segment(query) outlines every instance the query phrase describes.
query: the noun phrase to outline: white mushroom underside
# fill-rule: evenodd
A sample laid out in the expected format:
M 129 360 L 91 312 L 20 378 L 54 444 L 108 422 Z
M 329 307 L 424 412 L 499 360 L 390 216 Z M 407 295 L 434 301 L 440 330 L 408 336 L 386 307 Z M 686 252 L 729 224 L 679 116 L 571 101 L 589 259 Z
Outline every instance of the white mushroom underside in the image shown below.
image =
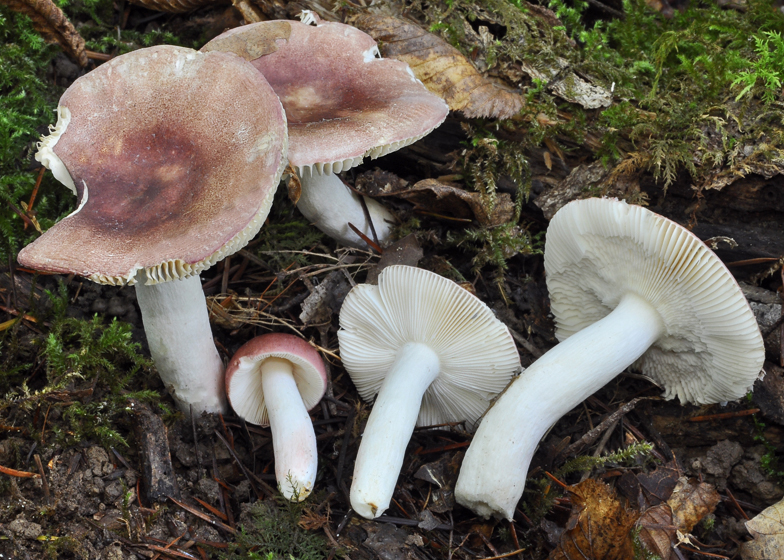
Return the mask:
M 507 329 L 484 303 L 449 280 L 431 272 L 409 266 L 390 266 L 380 274 L 377 286 L 359 285 L 350 292 L 341 308 L 339 337 L 342 360 L 363 399 L 369 401 L 376 399 L 359 449 L 351 490 L 351 506 L 362 516 L 373 519 L 388 507 L 403 460 L 405 449 L 415 425 L 433 425 L 448 422 L 465 422 L 470 430 L 489 404 L 491 398 L 500 391 L 519 368 L 519 356 Z
M 746 394 L 758 376 L 764 360 L 764 350 L 757 323 L 735 280 L 721 261 L 695 236 L 677 224 L 640 207 L 605 199 L 580 200 L 583 212 L 560 210 L 548 228 L 545 264 L 552 311 L 556 319 L 556 335 L 561 341 L 608 315 L 628 290 L 639 294 L 657 310 L 665 325 L 665 333 L 635 365 L 665 388 L 665 397 L 700 404 L 734 400 Z
M 377 285 L 357 285 L 348 295 L 341 310 L 339 338 L 342 361 L 364 401 L 372 401 L 397 357 L 397 352 L 408 342 L 425 342 L 439 357 L 442 373 L 429 387 L 423 397 L 417 425 L 423 426 L 466 421 L 470 429 L 487 408 L 491 399 L 507 385 L 512 374 L 520 370 L 519 356 L 508 330 L 485 304 L 449 280 L 431 272 L 407 266 L 389 266 L 382 272 Z

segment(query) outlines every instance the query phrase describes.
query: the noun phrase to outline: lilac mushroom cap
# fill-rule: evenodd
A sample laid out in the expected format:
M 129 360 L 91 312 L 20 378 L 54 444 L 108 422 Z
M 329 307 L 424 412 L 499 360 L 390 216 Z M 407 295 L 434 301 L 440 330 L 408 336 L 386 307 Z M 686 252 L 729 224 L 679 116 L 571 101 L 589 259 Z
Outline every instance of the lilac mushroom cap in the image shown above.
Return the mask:
M 184 412 L 225 411 L 222 365 L 213 341 L 198 273 L 241 248 L 259 231 L 267 215 L 286 160 L 287 138 L 285 115 L 276 95 L 258 72 L 246 61 L 230 53 L 203 53 L 175 46 L 157 46 L 118 56 L 75 81 L 60 98 L 57 123 L 40 143 L 36 157 L 78 196 L 78 208 L 18 254 L 19 263 L 38 270 L 77 274 L 110 285 L 135 284 L 151 352 L 166 386 Z
M 351 222 L 372 239 L 359 198 L 347 188 L 335 174 L 360 164 L 367 157 L 374 159 L 413 143 L 440 125 L 449 113 L 446 103 L 416 79 L 407 64 L 396 60 L 380 58 L 377 44 L 368 34 L 345 24 L 321 21 L 313 12 L 303 12 L 305 23 L 294 21 L 272 21 L 255 23 L 230 30 L 209 42 L 202 50 L 230 50 L 244 56 L 264 75 L 280 98 L 288 118 L 290 144 L 288 160 L 302 178 L 302 195 L 297 205 L 304 215 L 327 234 L 349 245 L 365 247 L 365 243 L 346 225 Z M 380 242 L 389 235 L 391 216 L 380 204 L 371 199 L 365 199 Z

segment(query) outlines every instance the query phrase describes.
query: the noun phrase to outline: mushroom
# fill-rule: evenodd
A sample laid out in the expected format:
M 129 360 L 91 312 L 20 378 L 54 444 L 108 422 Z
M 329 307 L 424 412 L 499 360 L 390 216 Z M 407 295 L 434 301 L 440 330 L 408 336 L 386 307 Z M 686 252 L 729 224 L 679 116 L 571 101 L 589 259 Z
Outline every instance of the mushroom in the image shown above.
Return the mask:
M 364 248 L 366 243 L 348 227 L 349 221 L 368 237 L 373 238 L 360 198 L 347 187 L 337 174 L 360 164 L 366 156 L 374 159 L 413 143 L 441 124 L 448 114 L 448 107 L 440 97 L 428 91 L 404 62 L 380 58 L 376 42 L 366 33 L 345 24 L 321 21 L 313 12 L 303 10 L 303 21 L 264 21 L 229 30 L 206 44 L 202 51 L 229 50 L 247 58 L 264 75 L 280 98 L 287 115 L 290 136 L 289 161 L 301 178 L 301 195 L 296 205 L 306 218 L 329 236 L 347 245 Z M 377 201 L 365 198 L 365 203 L 379 242 L 386 241 L 391 231 L 392 215 Z
M 315 433 L 307 411 L 320 401 L 326 389 L 327 380 L 325 367 L 317 351 L 305 341 L 293 335 L 274 333 L 259 336 L 245 343 L 235 354 L 227 366 L 225 380 L 227 398 L 237 415 L 251 423 L 271 427 L 275 467 L 279 490 L 287 500 L 302 501 L 312 492 L 317 470 L 317 453 Z
M 40 144 L 36 158 L 54 171 L 55 176 L 78 194 L 78 208 L 18 254 L 19 263 L 34 269 L 85 276 L 98 283 L 114 285 L 135 284 L 151 354 L 164 383 L 183 412 L 226 411 L 222 362 L 214 345 L 199 273 L 244 246 L 260 229 L 268 213 L 285 161 L 287 135 L 285 117 L 279 100 L 262 76 L 246 60 L 229 53 L 203 53 L 175 46 L 156 46 L 118 56 L 75 81 L 60 98 L 57 124 Z
M 547 231 L 544 260 L 558 343 L 516 379 L 485 415 L 464 458 L 455 490 L 456 500 L 483 517 L 494 515 L 511 520 L 523 491 L 527 470 L 538 441 L 553 423 L 633 363 L 663 387 L 665 399 L 679 398 L 682 403 L 706 404 L 738 399 L 750 390 L 764 362 L 764 346 L 755 318 L 737 283 L 724 265 L 695 235 L 674 222 L 645 209 L 612 199 L 589 199 L 570 202 L 554 216 Z
M 519 355 L 508 330 L 483 302 L 455 283 L 432 272 L 409 266 L 396 265 L 385 268 L 378 277 L 378 285 L 358 285 L 349 292 L 340 311 L 340 329 L 338 333 L 341 358 L 361 397 L 366 401 L 375 401 L 366 425 L 356 460 L 350 494 L 351 505 L 359 515 L 370 519 L 381 515 L 388 507 L 403 460 L 406 447 L 416 425 L 429 426 L 452 422 L 465 422 L 470 430 L 487 408 L 492 398 L 503 389 L 520 367 Z

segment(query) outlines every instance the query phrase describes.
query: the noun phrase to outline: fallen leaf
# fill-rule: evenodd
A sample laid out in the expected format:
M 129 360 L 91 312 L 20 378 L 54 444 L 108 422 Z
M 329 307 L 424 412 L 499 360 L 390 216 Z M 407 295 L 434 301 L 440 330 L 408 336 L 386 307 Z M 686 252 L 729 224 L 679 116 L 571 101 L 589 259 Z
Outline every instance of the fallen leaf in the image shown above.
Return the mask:
M 768 560 L 776 558 L 784 558 L 784 499 L 764 510 L 745 524 L 748 530 L 755 539 L 745 543 L 740 547 L 740 553 L 743 560 Z
M 677 529 L 672 523 L 672 510 L 668 504 L 664 503 L 649 508 L 643 513 L 638 521 L 638 525 L 640 529 L 639 538 L 643 545 L 651 552 L 656 555 L 662 560 L 669 560 L 675 557 L 672 547 L 677 540 Z
M 720 501 L 720 497 L 713 485 L 682 477 L 678 482 L 670 498 L 666 501 L 673 511 L 673 523 L 682 533 L 690 533 L 698 522 L 714 510 Z
M 483 227 L 492 227 L 505 223 L 511 219 L 514 213 L 514 204 L 509 193 L 498 193 L 493 208 L 489 208 L 479 193 L 466 191 L 458 187 L 441 182 L 435 179 L 424 179 L 410 186 L 405 182 L 389 182 L 383 192 L 377 192 L 376 197 L 394 196 L 412 203 L 416 211 L 444 219 L 467 222 L 474 219 Z M 360 190 L 360 194 L 366 194 L 364 190 Z
M 284 174 L 288 174 L 287 193 L 290 201 L 296 206 L 301 196 L 301 182 L 296 172 L 292 166 L 289 163 Z
M 41 34 L 45 41 L 51 43 L 58 43 L 68 56 L 75 60 L 82 67 L 86 66 L 88 61 L 86 53 L 84 40 L 65 15 L 51 0 L 2 0 L 4 4 L 14 11 L 29 16 L 32 21 L 34 29 Z
M 443 97 L 451 110 L 462 112 L 468 118 L 486 117 L 504 119 L 516 115 L 525 104 L 522 96 L 508 87 L 481 74 L 462 53 L 439 37 L 426 31 L 417 25 L 394 17 L 378 14 L 364 14 L 350 22 L 373 37 L 379 44 L 383 56 L 406 62 L 419 80 L 431 91 Z
M 634 557 L 634 550 L 631 529 L 637 521 L 638 515 L 622 506 L 613 489 L 604 483 L 593 479 L 589 479 L 568 488 L 572 501 L 572 511 L 565 530 L 557 547 L 549 556 L 547 560 L 627 560 Z
M 681 477 L 666 502 L 647 509 L 641 516 L 638 522 L 640 529 L 640 541 L 652 552 L 660 556 L 662 560 L 668 560 L 677 558 L 672 548 L 680 542 L 680 534 L 687 534 L 691 532 L 695 525 L 707 515 L 713 512 L 721 497 L 712 485 Z

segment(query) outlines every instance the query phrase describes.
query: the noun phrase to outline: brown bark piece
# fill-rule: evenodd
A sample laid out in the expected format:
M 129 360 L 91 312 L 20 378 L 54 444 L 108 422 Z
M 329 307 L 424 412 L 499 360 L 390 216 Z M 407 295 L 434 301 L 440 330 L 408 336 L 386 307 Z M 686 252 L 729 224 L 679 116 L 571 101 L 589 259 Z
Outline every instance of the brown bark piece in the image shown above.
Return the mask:
M 142 491 L 146 500 L 150 503 L 163 501 L 168 497 L 179 498 L 180 494 L 173 467 L 169 447 L 167 429 L 159 415 L 155 415 L 147 404 L 132 400 L 131 409 L 134 422 L 134 433 L 140 448 L 142 482 Z
M 568 488 L 572 498 L 572 511 L 565 530 L 557 547 L 549 556 L 547 560 L 580 560 L 591 559 L 614 560 L 627 560 L 634 557 L 633 541 L 630 530 L 637 521 L 638 515 L 622 506 L 615 493 L 608 485 L 593 479 L 588 480 Z
M 49 43 L 58 43 L 68 56 L 75 60 L 82 67 L 86 66 L 88 61 L 86 53 L 84 40 L 65 15 L 51 0 L 0 0 L 0 2 L 6 5 L 14 11 L 29 16 L 32 20 L 34 29 Z
M 439 37 L 426 31 L 419 26 L 394 17 L 377 14 L 364 14 L 351 23 L 372 36 L 377 41 L 384 56 L 406 62 L 419 80 L 431 91 L 443 97 L 451 110 L 459 111 L 469 118 L 489 117 L 502 119 L 514 117 L 525 104 L 520 94 L 481 74 L 462 53 Z

